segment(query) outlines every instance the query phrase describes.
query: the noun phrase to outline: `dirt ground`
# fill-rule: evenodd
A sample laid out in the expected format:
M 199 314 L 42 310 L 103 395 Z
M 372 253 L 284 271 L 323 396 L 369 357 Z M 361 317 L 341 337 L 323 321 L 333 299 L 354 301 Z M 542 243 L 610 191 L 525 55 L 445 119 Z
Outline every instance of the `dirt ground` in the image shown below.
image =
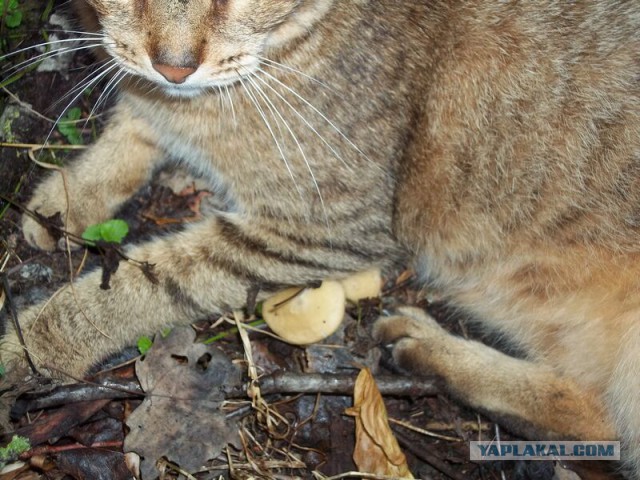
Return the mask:
M 91 52 L 80 50 L 44 70 L 39 62 L 19 65 L 42 52 L 36 49 L 29 49 L 8 58 L 0 58 L 0 242 L 0 272 L 7 281 L 13 302 L 20 308 L 52 293 L 70 279 L 70 265 L 77 267 L 83 261 L 84 251 L 72 253 L 71 262 L 65 252 L 45 253 L 31 249 L 22 238 L 20 227 L 20 205 L 25 204 L 33 187 L 46 172 L 39 164 L 64 165 L 99 134 L 108 116 L 110 100 L 93 112 L 106 83 L 75 90 L 92 71 Z M 319 391 L 295 395 L 279 392 L 265 394 L 264 399 L 278 415 L 289 420 L 286 433 L 270 431 L 262 416 L 245 398 L 233 412 L 245 434 L 245 442 L 209 464 L 217 468 L 186 477 L 167 466 L 164 478 L 311 478 L 313 470 L 329 476 L 357 470 L 352 458 L 355 434 L 353 418 L 343 413 L 353 402 L 351 395 L 323 394 Z M 400 421 L 392 426 L 416 479 L 501 479 L 524 480 L 616 478 L 597 465 L 570 465 L 580 476 L 552 462 L 469 462 L 468 445 L 469 440 L 513 439 L 507 431 L 476 412 L 470 411 L 442 392 L 426 396 L 392 395 L 384 398 L 390 417 Z M 356 374 L 355 365 L 371 361 L 371 351 L 378 351 L 366 334 L 367 326 L 384 310 L 399 304 L 418 304 L 428 309 L 457 333 L 470 335 L 468 325 L 441 305 L 428 303 L 406 270 L 388 273 L 383 299 L 350 307 L 344 329 L 332 340 L 345 357 L 319 349 L 291 347 L 260 333 L 251 333 L 252 349 L 263 370 L 312 373 L 328 378 L 340 374 Z M 127 472 L 120 469 L 127 418 L 141 401 L 141 396 L 123 399 L 110 399 L 94 412 L 76 420 L 73 429 L 53 430 L 39 436 L 38 451 L 21 456 L 25 463 L 17 474 L 0 474 L 0 479 L 128 478 Z M 117 217 L 127 220 L 132 232 L 126 241 L 133 242 L 177 228 L 193 214 L 193 196 L 180 196 L 165 187 L 153 183 L 130 202 Z M 19 24 L 9 27 L 5 17 L 16 12 L 5 11 L 0 23 L 0 56 L 52 38 L 73 37 L 60 29 L 73 30 L 73 24 L 64 24 L 67 1 L 20 0 L 17 7 L 21 13 Z M 217 343 L 229 358 L 242 359 L 245 353 L 237 335 L 231 333 Z M 71 402 L 41 411 L 50 423 L 60 423 L 76 409 Z M 230 331 L 229 325 L 214 326 L 218 318 L 210 318 L 197 325 L 200 339 Z M 35 412 L 16 417 L 13 428 L 24 429 L 33 423 Z M 381 350 L 378 373 L 397 373 Z M 84 269 L 99 268 L 101 260 L 99 254 L 89 251 Z M 87 432 L 97 429 L 112 435 L 108 440 L 86 440 Z M 65 128 L 55 127 L 56 118 L 73 119 L 72 107 L 80 116 Z M 120 369 L 119 378 L 136 381 L 131 366 Z M 46 141 L 55 148 L 38 149 Z M 30 401 L 49 392 L 31 394 Z M 89 457 L 93 467 L 82 467 Z M 83 456 L 89 451 L 98 456 Z

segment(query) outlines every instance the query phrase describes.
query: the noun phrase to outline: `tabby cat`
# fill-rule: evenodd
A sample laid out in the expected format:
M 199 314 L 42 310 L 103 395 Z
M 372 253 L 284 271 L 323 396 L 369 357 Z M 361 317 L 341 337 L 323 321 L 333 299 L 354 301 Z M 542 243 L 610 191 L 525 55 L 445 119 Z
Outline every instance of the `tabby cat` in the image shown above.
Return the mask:
M 88 225 L 106 220 L 167 162 L 179 162 L 201 175 L 224 201 L 217 211 L 184 231 L 128 248 L 129 257 L 154 264 L 155 283 L 135 263 L 122 263 L 108 290 L 100 290 L 101 272 L 88 273 L 49 302 L 20 312 L 28 350 L 37 365 L 79 377 L 95 362 L 169 323 L 186 324 L 213 312 L 241 308 L 257 288 L 261 298 L 286 286 L 308 284 L 377 267 L 386 268 L 407 255 L 429 286 L 442 292 L 451 304 L 527 353 L 518 360 L 478 343 L 450 335 L 422 311 L 408 308 L 378 322 L 373 331 L 382 342 L 394 342 L 394 359 L 408 370 L 442 375 L 453 394 L 473 406 L 516 421 L 538 438 L 623 439 L 625 462 L 634 478 L 640 478 L 640 2 L 607 0 L 517 2 L 461 0 L 77 0 L 90 31 L 84 39 L 100 43 L 107 62 L 101 68 L 119 83 L 120 96 L 107 128 L 97 142 L 61 174 L 54 172 L 37 189 L 28 207 L 47 217 L 61 211 L 66 228 L 77 235 Z M 51 250 L 57 245 L 44 227 L 27 215 L 22 226 L 29 244 Z M 26 362 L 15 332 L 9 331 L 1 344 L 2 361 L 17 369 Z

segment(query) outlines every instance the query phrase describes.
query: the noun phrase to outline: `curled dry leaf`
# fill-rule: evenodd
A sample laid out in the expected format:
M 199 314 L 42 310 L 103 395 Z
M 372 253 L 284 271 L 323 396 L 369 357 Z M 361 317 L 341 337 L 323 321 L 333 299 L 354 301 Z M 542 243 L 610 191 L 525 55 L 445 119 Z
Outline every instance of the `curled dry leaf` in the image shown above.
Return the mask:
M 385 405 L 371 373 L 368 369 L 362 369 L 357 379 L 354 391 L 354 406 L 346 410 L 347 414 L 355 417 L 356 429 L 356 444 L 353 456 L 354 461 L 361 472 L 370 474 L 403 478 L 414 478 L 409 470 L 404 453 L 401 450 L 398 443 L 389 426 Z
M 125 440 L 125 452 L 136 452 L 142 459 L 140 466 L 142 480 L 154 478 L 158 475 L 155 466 L 157 460 L 165 458 L 177 464 L 185 471 L 193 471 L 204 465 L 207 460 L 217 457 L 228 443 L 235 443 L 237 431 L 234 425 L 229 423 L 221 409 L 225 389 L 239 386 L 241 379 L 241 373 L 222 352 L 215 347 L 202 344 L 194 344 L 195 334 L 191 328 L 173 329 L 168 337 L 162 338 L 158 335 L 151 349 L 144 358 L 136 362 L 136 373 L 146 396 L 142 404 L 128 417 L 127 424 L 130 430 Z

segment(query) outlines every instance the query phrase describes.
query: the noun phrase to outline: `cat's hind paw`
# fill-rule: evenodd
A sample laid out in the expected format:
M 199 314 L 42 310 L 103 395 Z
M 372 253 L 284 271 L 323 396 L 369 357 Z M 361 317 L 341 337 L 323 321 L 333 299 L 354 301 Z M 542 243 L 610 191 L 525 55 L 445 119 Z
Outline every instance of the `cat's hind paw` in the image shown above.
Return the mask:
M 431 370 L 432 363 L 431 359 L 443 343 L 447 341 L 450 336 L 434 319 L 422 310 L 414 307 L 401 307 L 396 315 L 380 318 L 374 325 L 372 334 L 378 342 L 385 345 L 391 345 L 393 357 L 396 364 L 403 369 L 423 373 L 433 373 L 425 370 Z

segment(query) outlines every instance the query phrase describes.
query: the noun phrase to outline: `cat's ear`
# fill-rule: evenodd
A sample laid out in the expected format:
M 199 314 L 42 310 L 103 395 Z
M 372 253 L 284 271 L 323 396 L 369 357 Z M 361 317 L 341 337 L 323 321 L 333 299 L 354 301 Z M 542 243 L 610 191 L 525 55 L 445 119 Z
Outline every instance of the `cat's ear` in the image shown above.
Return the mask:
M 88 0 L 73 0 L 73 6 L 79 17 L 85 29 L 90 32 L 95 32 L 100 29 L 99 18 L 97 7 L 89 4 Z M 99 14 L 104 16 L 104 13 Z M 104 6 L 102 6 L 103 10 Z
M 103 16 L 114 13 L 123 9 L 129 10 L 133 6 L 136 11 L 141 11 L 146 8 L 147 0 L 78 0 L 82 3 L 87 5 L 92 8 L 98 16 Z
M 84 9 L 85 11 L 87 6 L 93 9 L 94 12 L 99 16 L 103 16 L 109 14 L 109 2 L 102 0 L 83 0 L 82 2 L 78 2 L 84 5 Z

